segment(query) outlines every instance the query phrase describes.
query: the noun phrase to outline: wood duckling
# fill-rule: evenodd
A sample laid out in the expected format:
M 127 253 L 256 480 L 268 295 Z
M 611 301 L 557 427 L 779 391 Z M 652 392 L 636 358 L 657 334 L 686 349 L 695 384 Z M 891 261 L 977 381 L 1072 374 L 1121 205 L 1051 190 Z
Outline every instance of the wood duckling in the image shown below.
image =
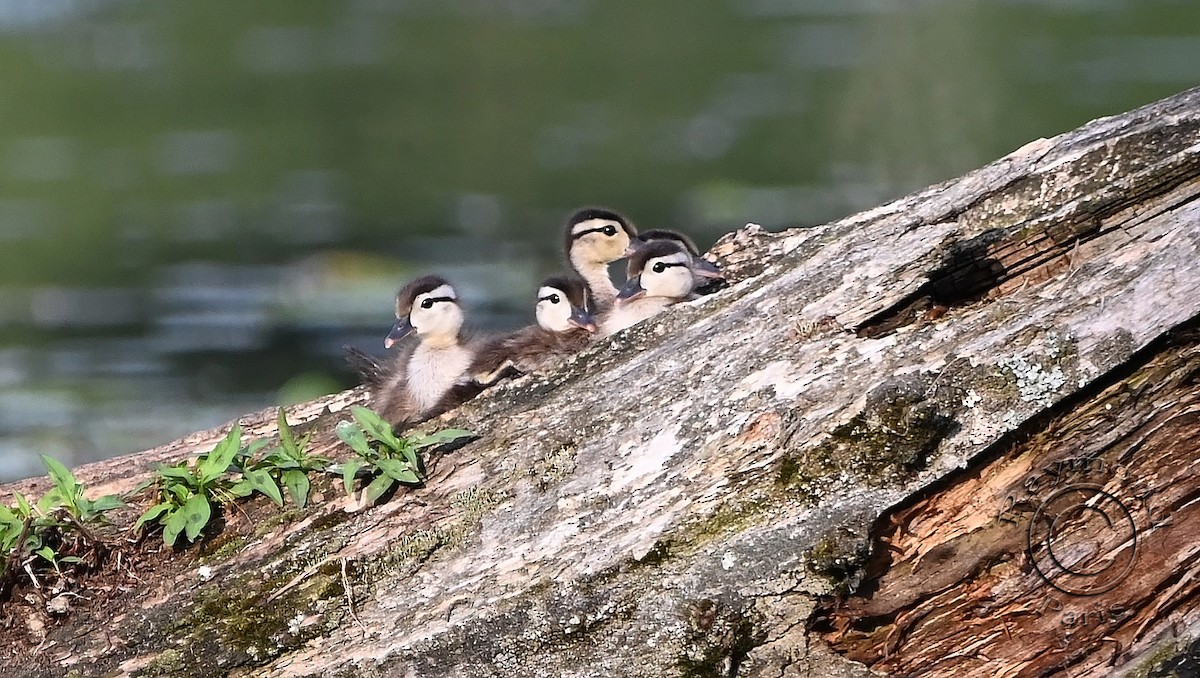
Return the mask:
M 537 323 L 490 342 L 477 356 L 469 371 L 476 382 L 482 385 L 490 385 L 511 371 L 526 373 L 540 369 L 562 358 L 578 352 L 590 342 L 597 327 L 589 310 L 592 305 L 587 284 L 575 276 L 556 276 L 545 279 L 539 286 L 535 311 Z
M 477 394 L 480 389 L 469 382 L 468 371 L 479 347 L 464 344 L 460 338 L 463 315 L 455 290 L 443 277 L 431 275 L 415 279 L 401 289 L 396 298 L 396 322 L 384 341 L 385 348 L 389 348 L 414 332 L 419 340 L 382 364 L 359 352 L 352 352 L 352 357 L 372 394 L 376 412 L 395 425 L 407 425 L 430 417 L 452 408 Z
M 671 305 L 691 298 L 695 283 L 695 277 L 690 266 L 691 256 L 683 246 L 673 240 L 655 240 L 644 245 L 631 257 L 629 269 L 631 277 L 620 291 L 613 308 L 602 321 L 599 336 L 606 336 L 631 326 L 659 313 Z
M 724 276 L 717 266 L 703 258 L 694 241 L 686 235 L 677 231 L 666 229 L 649 229 L 639 233 L 638 242 L 634 245 L 635 250 L 648 243 L 655 241 L 671 241 L 677 243 L 687 251 L 690 257 L 689 266 L 693 274 L 695 292 L 702 293 L 713 292 L 724 285 Z M 632 278 L 634 274 L 628 273 L 627 277 Z
M 569 218 L 565 231 L 565 250 L 572 267 L 586 282 L 596 306 L 594 311 L 600 313 L 612 307 L 618 290 L 609 276 L 608 264 L 631 255 L 637 245 L 637 230 L 629 220 L 617 212 L 604 208 L 593 207 L 578 210 Z

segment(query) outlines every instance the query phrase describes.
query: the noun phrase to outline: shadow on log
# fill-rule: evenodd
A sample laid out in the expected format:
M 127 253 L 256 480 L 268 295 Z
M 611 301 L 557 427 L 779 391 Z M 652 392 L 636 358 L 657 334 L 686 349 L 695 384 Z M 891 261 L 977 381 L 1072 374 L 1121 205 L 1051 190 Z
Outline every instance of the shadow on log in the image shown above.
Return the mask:
M 1200 634 L 1196 534 L 1200 277 L 1200 92 L 1193 91 L 1029 145 L 982 169 L 836 223 L 772 234 L 750 226 L 723 238 L 711 251 L 735 285 L 596 344 L 555 371 L 502 385 L 436 423 L 474 430 L 478 440 L 433 460 L 428 484 L 368 510 L 349 512 L 336 494 L 288 519 L 252 524 L 230 512 L 227 547 L 156 554 L 143 577 L 90 613 L 51 619 L 34 595 L 7 606 L 5 665 L 20 675 L 491 676 L 865 676 L 872 672 L 936 676 L 1156 675 L 1190 666 Z M 77 475 L 99 493 L 128 490 L 158 462 L 207 451 L 225 431 L 220 428 L 148 452 L 83 467 Z M 294 408 L 288 416 L 314 432 L 316 451 L 345 457 L 331 430 L 363 393 L 352 391 Z M 243 419 L 249 435 L 272 435 L 271 413 Z M 4 487 L 36 491 L 39 480 Z

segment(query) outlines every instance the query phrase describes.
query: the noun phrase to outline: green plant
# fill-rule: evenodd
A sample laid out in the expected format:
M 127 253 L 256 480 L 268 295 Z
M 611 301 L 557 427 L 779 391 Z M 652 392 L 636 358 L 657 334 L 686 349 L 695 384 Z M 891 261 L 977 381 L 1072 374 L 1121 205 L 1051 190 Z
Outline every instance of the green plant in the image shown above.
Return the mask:
M 278 413 L 278 426 L 280 445 L 267 451 L 262 459 L 254 460 L 252 451 L 242 457 L 241 465 L 248 479 L 252 475 L 257 479 L 255 489 L 261 487 L 269 491 L 269 485 L 260 475 L 264 472 L 269 476 L 276 488 L 280 486 L 286 489 L 296 507 L 302 508 L 306 506 L 311 484 L 308 478 L 308 473 L 327 469 L 330 459 L 307 453 L 308 436 L 297 440 L 286 419 L 285 413 L 281 407 Z M 277 489 L 269 495 L 273 500 L 278 493 Z M 282 501 L 277 499 L 276 503 L 282 506 Z
M 15 505 L 11 506 L 0 505 L 0 553 L 4 558 L 4 565 L 0 573 L 0 593 L 4 592 L 11 575 L 22 560 L 31 578 L 34 573 L 27 558 L 34 556 L 46 561 L 61 578 L 63 564 L 81 564 L 86 562 L 82 556 L 103 549 L 102 542 L 86 524 L 104 522 L 104 513 L 124 504 L 116 495 L 106 495 L 94 500 L 84 497 L 84 487 L 62 463 L 43 454 L 42 459 L 54 487 L 32 504 L 22 493 L 14 492 Z
M 23 494 L 14 491 L 15 506 L 0 506 L 0 550 L 6 557 L 6 563 L 13 558 L 16 553 L 23 548 L 33 551 L 41 546 L 36 535 L 37 530 L 45 525 L 34 526 L 38 516 L 34 512 L 33 507 Z
M 241 444 L 241 427 L 235 425 L 210 453 L 199 456 L 194 464 L 182 462 L 173 466 L 159 465 L 155 479 L 138 490 L 158 482 L 157 501 L 139 517 L 134 529 L 157 522 L 162 524 L 164 543 L 174 546 L 180 534 L 194 542 L 213 517 L 213 503 L 227 504 L 257 492 L 266 496 L 281 508 L 284 503 L 281 487 L 285 488 L 298 508 L 306 505 L 311 485 L 307 473 L 327 468 L 329 460 L 306 452 L 308 437 L 297 440 L 286 419 L 284 412 L 281 408 L 278 413 L 279 445 L 266 451 L 260 459 L 255 457 L 268 445 L 266 440 L 255 440 L 243 448 Z
M 399 437 L 394 434 L 391 425 L 374 412 L 364 407 L 355 407 L 350 409 L 355 421 L 341 421 L 336 428 L 336 434 L 358 455 L 339 465 L 347 494 L 353 493 L 354 479 L 361 474 L 370 479 L 364 491 L 369 501 L 373 504 L 397 483 L 418 484 L 424 481 L 424 468 L 419 454 L 419 450 L 475 435 L 471 432 L 460 429 L 448 429 L 425 435 L 421 434 Z
M 117 495 L 104 495 L 95 500 L 89 500 L 83 496 L 84 485 L 78 482 L 66 466 L 57 460 L 46 455 L 40 455 L 54 486 L 39 502 L 39 507 L 44 501 L 49 506 L 60 506 L 79 522 L 88 523 L 102 520 L 104 512 L 118 508 L 125 504 Z
M 172 466 L 160 465 L 156 470 L 157 497 L 158 501 L 141 515 L 134 526 L 135 530 L 153 522 L 162 523 L 164 543 L 173 546 L 181 533 L 194 542 L 212 518 L 212 502 L 228 503 L 240 496 L 246 496 L 257 489 L 282 505 L 279 489 L 266 471 L 247 471 L 240 482 L 234 483 L 228 471 L 235 458 L 241 451 L 241 428 L 236 424 L 210 453 L 199 456 L 193 466 L 185 462 Z

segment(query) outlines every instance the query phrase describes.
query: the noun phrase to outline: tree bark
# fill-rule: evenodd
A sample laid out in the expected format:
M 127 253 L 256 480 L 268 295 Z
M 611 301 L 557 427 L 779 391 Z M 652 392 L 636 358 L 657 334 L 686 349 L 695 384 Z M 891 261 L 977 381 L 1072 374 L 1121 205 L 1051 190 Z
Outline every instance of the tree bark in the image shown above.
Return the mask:
M 335 497 L 206 558 L 212 578 L 199 577 L 196 549 L 158 555 L 184 565 L 148 576 L 113 603 L 111 619 L 67 618 L 9 653 L 10 672 L 33 675 L 477 676 L 910 676 L 1162 675 L 1194 664 L 1200 648 L 1198 443 L 1200 431 L 1200 88 L 1026 147 L 988 166 L 881 207 L 822 226 L 769 234 L 751 225 L 723 238 L 710 253 L 735 283 L 599 343 L 552 371 L 505 383 L 431 425 L 473 429 L 477 440 L 432 459 L 427 485 L 356 513 Z M 82 467 L 77 475 L 98 493 L 128 490 L 158 461 L 174 461 L 211 449 L 224 427 L 142 453 Z M 288 415 L 314 432 L 314 448 L 345 457 L 331 429 L 364 394 L 355 390 L 293 408 Z M 249 435 L 271 436 L 273 412 L 243 418 Z M 39 480 L 0 489 L 37 492 Z

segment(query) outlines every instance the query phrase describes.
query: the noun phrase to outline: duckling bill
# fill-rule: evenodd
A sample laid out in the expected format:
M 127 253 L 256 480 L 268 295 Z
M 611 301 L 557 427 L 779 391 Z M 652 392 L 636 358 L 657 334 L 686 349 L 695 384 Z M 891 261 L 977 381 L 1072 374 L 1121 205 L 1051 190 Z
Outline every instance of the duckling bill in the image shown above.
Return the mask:
M 698 248 L 692 239 L 680 232 L 667 229 L 650 229 L 641 232 L 638 236 L 638 243 L 635 249 L 654 241 L 672 241 L 680 245 L 689 255 L 689 266 L 694 276 L 694 291 L 701 294 L 714 292 L 724 286 L 724 275 L 717 266 L 703 258 Z M 627 277 L 632 278 L 634 274 L 628 273 Z
M 631 326 L 659 313 L 671 305 L 691 298 L 696 279 L 690 265 L 691 255 L 677 242 L 670 240 L 656 240 L 646 244 L 636 252 L 630 261 L 630 278 L 617 295 L 614 307 L 601 324 L 599 335 L 606 336 Z

